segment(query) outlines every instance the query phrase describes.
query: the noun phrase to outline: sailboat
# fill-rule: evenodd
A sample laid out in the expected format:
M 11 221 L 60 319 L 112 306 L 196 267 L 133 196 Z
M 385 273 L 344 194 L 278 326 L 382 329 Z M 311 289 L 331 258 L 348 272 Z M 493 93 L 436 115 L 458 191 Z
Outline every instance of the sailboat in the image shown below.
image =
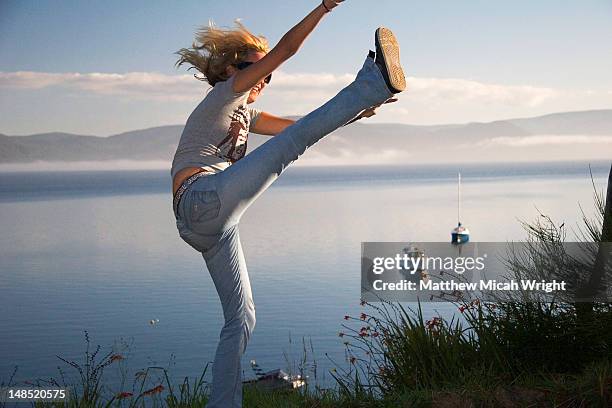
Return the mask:
M 462 174 L 458 173 L 458 185 L 457 216 L 458 226 L 451 231 L 451 244 L 461 244 L 465 243 L 469 241 L 469 232 L 468 228 L 464 227 L 461 222 L 460 214 L 461 204 L 461 175 Z

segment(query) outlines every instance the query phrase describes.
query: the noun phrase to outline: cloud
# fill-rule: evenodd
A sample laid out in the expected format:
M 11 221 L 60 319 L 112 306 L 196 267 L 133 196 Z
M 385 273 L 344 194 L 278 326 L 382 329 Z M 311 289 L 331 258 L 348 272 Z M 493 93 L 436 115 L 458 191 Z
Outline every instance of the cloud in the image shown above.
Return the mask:
M 499 145 L 515 147 L 523 147 L 545 145 L 572 145 L 599 144 L 612 144 L 612 136 L 571 135 L 533 135 L 535 136 L 513 137 L 496 137 L 478 144 L 482 146 Z
M 3 133 L 27 134 L 57 130 L 88 134 L 110 134 L 145 127 L 183 123 L 190 111 L 206 94 L 210 88 L 207 83 L 194 79 L 191 73 L 172 75 L 156 72 L 102 73 L 55 73 L 27 71 L 0 72 L 0 105 L 7 119 L 3 123 Z M 514 85 L 476 81 L 471 79 L 448 78 L 408 77 L 408 92 L 401 95 L 398 102 L 380 108 L 375 116 L 363 123 L 401 123 L 419 125 L 474 122 L 483 122 L 520 117 L 529 117 L 557 112 L 606 108 L 612 105 L 612 93 L 607 88 L 579 90 L 533 86 L 532 84 Z M 310 73 L 292 73 L 276 71 L 270 84 L 256 104 L 257 108 L 281 116 L 301 116 L 321 106 L 355 78 L 354 74 Z M 23 113 L 40 103 L 44 91 L 44 100 L 54 104 L 53 114 L 37 116 L 37 121 L 31 120 Z M 84 118 L 93 116 L 100 117 L 101 112 L 105 119 L 93 122 Z M 119 110 L 115 109 L 119 102 L 123 107 Z
M 407 79 L 410 90 L 416 98 L 427 99 L 464 102 L 479 101 L 483 103 L 498 103 L 506 105 L 521 105 L 529 107 L 537 106 L 548 100 L 559 96 L 561 92 L 550 88 L 521 85 L 506 85 L 485 83 L 472 80 L 453 78 L 424 78 L 412 77 Z
M 120 96 L 128 98 L 178 101 L 193 100 L 201 97 L 209 87 L 206 83 L 196 81 L 192 75 L 168 75 L 154 72 L 106 73 L 51 73 L 26 71 L 0 72 L 0 89 L 25 89 L 34 90 L 52 87 L 65 88 L 98 95 Z M 472 80 L 452 78 L 430 78 L 408 77 L 408 85 L 413 98 L 426 102 L 445 101 L 465 102 L 497 103 L 505 105 L 537 106 L 552 98 L 558 97 L 562 92 L 551 88 L 484 83 Z M 322 103 L 352 81 L 355 76 L 351 74 L 309 73 L 287 73 L 280 71 L 274 73 L 272 85 L 266 90 L 269 95 L 284 100 L 302 100 Z
M 300 166 L 343 166 L 350 165 L 355 166 L 378 165 L 400 164 L 408 162 L 414 155 L 403 150 L 393 149 L 385 149 L 369 153 L 356 152 L 348 148 L 340 148 L 335 151 L 333 155 L 327 154 L 316 149 L 311 149 L 293 165 Z
M 0 89 L 19 89 L 34 90 L 52 87 L 58 87 L 73 90 L 78 90 L 90 94 L 119 96 L 137 99 L 172 100 L 191 100 L 202 95 L 209 85 L 202 83 L 198 84 L 192 75 L 178 75 L 172 76 L 159 73 L 143 72 L 132 72 L 124 74 L 110 73 L 52 73 L 24 71 L 16 72 L 0 72 Z

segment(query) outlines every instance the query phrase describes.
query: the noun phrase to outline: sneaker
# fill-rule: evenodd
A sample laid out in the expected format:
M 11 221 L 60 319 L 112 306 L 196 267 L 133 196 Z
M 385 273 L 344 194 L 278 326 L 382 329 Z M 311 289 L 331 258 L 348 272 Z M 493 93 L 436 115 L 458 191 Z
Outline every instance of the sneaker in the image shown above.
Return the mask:
M 399 45 L 392 31 L 383 27 L 379 27 L 376 31 L 375 35 L 376 55 L 375 62 L 378 66 L 390 91 L 395 94 L 404 91 L 406 87 L 405 77 L 401 66 L 400 59 Z

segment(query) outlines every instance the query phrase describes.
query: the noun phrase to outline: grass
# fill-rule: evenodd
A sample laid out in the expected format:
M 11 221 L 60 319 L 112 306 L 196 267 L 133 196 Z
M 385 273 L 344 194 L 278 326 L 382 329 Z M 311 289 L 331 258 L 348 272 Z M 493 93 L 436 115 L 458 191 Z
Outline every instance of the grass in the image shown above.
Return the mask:
M 367 309 L 357 317 L 348 317 L 342 337 L 349 339 L 346 343 L 349 365 L 335 375 L 344 396 L 388 402 L 393 406 L 445 406 L 464 403 L 468 406 L 522 406 L 535 401 L 544 406 L 578 406 L 582 403 L 605 407 L 612 403 L 612 355 L 608 347 L 612 330 L 610 305 L 601 306 L 594 311 L 596 319 L 583 328 L 573 308 L 552 308 L 548 305 L 527 303 L 487 304 L 476 300 L 458 304 L 464 318 L 447 321 L 438 316 L 426 321 L 419 306 L 414 311 L 396 303 L 365 304 Z
M 540 304 L 521 304 L 493 305 L 474 300 L 461 304 L 463 319 L 424 318 L 420 307 L 413 310 L 396 303 L 362 303 L 362 312 L 356 317 L 347 316 L 342 335 L 346 345 L 347 364 L 337 364 L 332 373 L 337 383 L 336 389 L 328 390 L 315 387 L 302 391 L 268 392 L 245 386 L 244 408 L 293 407 L 347 408 L 376 407 L 511 407 L 530 406 L 553 407 L 609 407 L 612 402 L 612 356 L 609 350 L 602 352 L 599 341 L 590 342 L 589 338 L 597 331 L 608 337 L 612 330 L 610 305 L 594 310 L 601 325 L 580 328 L 573 309 L 544 307 Z M 64 403 L 36 403 L 36 407 L 104 408 L 110 407 L 205 407 L 210 386 L 204 379 L 208 366 L 198 378 L 186 379 L 178 385 L 172 382 L 167 368 L 154 366 L 131 373 L 126 369 L 127 357 L 114 351 L 102 353 L 100 346 L 93 348 L 86 333 L 86 349 L 81 363 L 60 358 L 71 370 L 71 374 L 59 369 L 59 379 L 39 380 L 32 384 L 39 387 L 58 386 L 70 388 L 72 398 Z M 118 368 L 123 377 L 118 389 L 112 390 L 104 382 L 110 368 Z M 565 342 L 572 340 L 593 345 L 589 347 Z M 6 385 L 15 385 L 14 374 Z M 541 348 L 533 342 L 545 342 Z

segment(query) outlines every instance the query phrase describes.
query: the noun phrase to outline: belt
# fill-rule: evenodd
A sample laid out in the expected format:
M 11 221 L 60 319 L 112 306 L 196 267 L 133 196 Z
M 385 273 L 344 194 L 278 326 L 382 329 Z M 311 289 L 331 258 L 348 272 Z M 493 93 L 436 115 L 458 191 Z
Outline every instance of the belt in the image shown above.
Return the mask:
M 175 215 L 178 216 L 178 205 L 182 196 L 191 184 L 201 177 L 210 175 L 215 173 L 206 170 L 202 170 L 192 175 L 184 181 L 176 192 L 173 199 L 173 207 Z

